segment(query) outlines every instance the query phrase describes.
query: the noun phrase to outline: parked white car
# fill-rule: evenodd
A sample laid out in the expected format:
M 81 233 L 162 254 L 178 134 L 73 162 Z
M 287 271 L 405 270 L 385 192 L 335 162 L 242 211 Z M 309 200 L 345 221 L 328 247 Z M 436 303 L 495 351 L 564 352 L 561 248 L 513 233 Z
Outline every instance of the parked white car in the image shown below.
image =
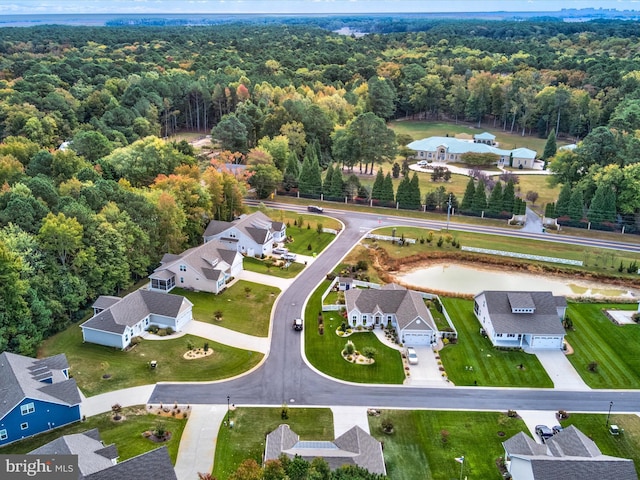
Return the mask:
M 288 253 L 288 249 L 283 247 L 279 247 L 272 249 L 272 253 L 278 255 L 283 255 Z
M 418 364 L 418 357 L 416 352 L 414 348 L 412 347 L 407 347 L 406 351 L 408 362 L 413 365 Z
M 282 259 L 286 260 L 291 262 L 296 260 L 297 256 L 297 255 L 293 253 L 288 252 L 282 255 Z
M 428 162 L 424 160 L 417 162 L 417 165 L 420 167 L 424 167 L 428 166 Z

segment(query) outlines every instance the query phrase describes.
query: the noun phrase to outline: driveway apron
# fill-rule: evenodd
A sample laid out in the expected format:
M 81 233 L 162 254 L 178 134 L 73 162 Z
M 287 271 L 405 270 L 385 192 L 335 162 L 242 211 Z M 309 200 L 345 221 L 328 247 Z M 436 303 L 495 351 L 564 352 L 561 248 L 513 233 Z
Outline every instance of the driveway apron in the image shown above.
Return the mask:
M 564 390 L 586 391 L 591 390 L 584 382 L 562 351 L 558 350 L 543 351 L 534 352 L 553 382 L 555 389 Z

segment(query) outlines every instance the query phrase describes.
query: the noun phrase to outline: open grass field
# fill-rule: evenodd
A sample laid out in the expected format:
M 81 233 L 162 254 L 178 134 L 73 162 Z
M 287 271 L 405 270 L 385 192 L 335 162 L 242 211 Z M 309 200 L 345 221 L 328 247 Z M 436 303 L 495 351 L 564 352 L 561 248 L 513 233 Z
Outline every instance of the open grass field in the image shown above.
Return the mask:
M 315 368 L 335 378 L 358 383 L 402 384 L 405 378 L 400 351 L 384 346 L 373 333 L 367 331 L 353 334 L 347 338 L 338 336 L 335 331 L 341 324 L 343 319 L 338 312 L 324 312 L 324 335 L 319 335 L 317 318 L 321 308 L 321 295 L 330 283 L 324 280 L 309 299 L 305 312 L 305 351 L 307 358 Z M 361 351 L 366 347 L 372 347 L 376 349 L 375 363 L 371 365 L 358 365 L 352 364 L 343 359 L 340 353 L 348 340 L 352 340 L 357 350 Z
M 312 408 L 288 408 L 288 418 L 284 420 L 281 416 L 282 408 L 243 408 L 237 409 L 231 413 L 231 419 L 234 423 L 232 430 L 222 426 L 219 431 L 216 449 L 213 476 L 221 480 L 227 479 L 238 467 L 244 459 L 253 459 L 261 465 L 264 452 L 266 435 L 277 428 L 281 424 L 286 423 L 299 435 L 301 440 L 333 440 L 333 417 L 330 409 Z
M 567 332 L 567 340 L 574 350 L 573 354 L 567 357 L 586 383 L 592 388 L 623 389 L 640 389 L 640 325 L 616 325 L 606 317 L 602 311 L 606 309 L 634 310 L 638 307 L 634 304 L 584 304 L 570 303 L 567 313 L 573 324 L 575 330 Z M 590 372 L 587 367 L 591 361 L 598 362 L 597 372 Z
M 564 428 L 572 424 L 594 441 L 603 454 L 623 458 L 628 458 L 634 460 L 636 471 L 640 476 L 640 418 L 636 415 L 618 414 L 612 413 L 610 419 L 610 424 L 615 424 L 624 430 L 623 434 L 616 436 L 610 434 L 606 427 L 606 415 L 588 414 L 570 414 L 569 418 L 560 422 Z
M 171 292 L 178 295 L 182 295 L 189 299 L 194 305 L 193 310 L 193 319 L 217 325 L 246 334 L 263 337 L 268 335 L 271 310 L 276 298 L 280 293 L 280 289 L 276 287 L 240 280 L 220 294 L 216 295 L 208 292 L 195 292 L 176 288 Z M 214 314 L 218 311 L 222 312 L 221 320 L 216 320 Z
M 293 278 L 304 269 L 304 265 L 296 262 L 292 262 L 289 267 L 285 268 L 282 266 L 280 267 L 269 264 L 263 260 L 253 257 L 245 257 L 243 261 L 243 267 L 245 270 L 263 274 L 270 275 L 281 278 Z M 279 262 L 280 261 L 276 256 L 275 260 Z
M 187 420 L 173 417 L 161 417 L 147 413 L 144 406 L 124 408 L 121 413 L 126 419 L 118 422 L 113 421 L 111 412 L 97 415 L 80 422 L 47 432 L 4 447 L 0 449 L 0 454 L 25 454 L 39 447 L 64 435 L 80 433 L 97 427 L 105 445 L 115 444 L 117 448 L 120 462 L 162 446 L 167 446 L 171 460 L 175 465 L 180 440 Z M 162 423 L 166 429 L 172 433 L 171 439 L 161 444 L 155 443 L 143 437 L 142 432 L 155 429 L 158 423 Z
M 73 325 L 66 330 L 51 337 L 44 342 L 39 352 L 39 357 L 65 353 L 70 366 L 70 372 L 85 396 L 91 396 L 115 390 L 165 381 L 189 382 L 218 380 L 235 376 L 252 368 L 262 359 L 263 355 L 257 352 L 241 350 L 198 337 L 187 335 L 173 339 L 163 340 L 144 340 L 134 348 L 128 351 L 123 351 L 108 347 L 83 342 L 81 330 L 77 325 Z M 185 360 L 182 355 L 187 352 L 187 344 L 190 340 L 195 346 L 202 347 L 205 341 L 215 351 L 212 355 L 194 360 Z M 158 367 L 152 370 L 148 365 L 151 360 L 158 361 Z M 103 375 L 111 375 L 106 380 Z
M 458 343 L 445 346 L 439 353 L 448 376 L 456 386 L 469 385 L 508 387 L 553 388 L 553 383 L 535 355 L 517 351 L 505 351 L 494 348 L 488 339 L 484 338 L 479 332 L 480 325 L 473 313 L 473 301 L 453 298 L 442 298 L 442 301 L 458 332 Z
M 508 417 L 505 413 L 485 412 L 421 411 L 407 411 L 393 410 L 383 412 L 380 417 L 370 417 L 369 421 L 371 434 L 384 444 L 384 455 L 389 480 L 446 480 L 462 478 L 490 480 L 502 478 L 494 460 L 505 454 L 501 443 L 522 430 L 526 431 L 526 426 L 521 420 Z M 390 419 L 394 426 L 394 432 L 390 434 L 382 433 L 381 424 L 382 419 Z M 461 476 L 461 465 L 454 458 L 465 456 L 464 469 Z
M 266 215 L 273 220 L 282 222 L 287 224 L 287 230 L 295 225 L 293 223 L 299 223 L 302 219 L 302 224 L 305 228 L 309 223 L 313 230 L 321 223 L 323 227 L 338 230 L 342 228 L 342 223 L 333 218 L 311 213 L 300 213 L 277 209 L 262 207 L 258 208 L 249 208 L 253 211 L 257 210 L 261 211 Z M 315 204 L 318 202 L 311 200 L 302 198 L 298 199 L 291 197 L 285 197 L 298 202 L 302 205 Z

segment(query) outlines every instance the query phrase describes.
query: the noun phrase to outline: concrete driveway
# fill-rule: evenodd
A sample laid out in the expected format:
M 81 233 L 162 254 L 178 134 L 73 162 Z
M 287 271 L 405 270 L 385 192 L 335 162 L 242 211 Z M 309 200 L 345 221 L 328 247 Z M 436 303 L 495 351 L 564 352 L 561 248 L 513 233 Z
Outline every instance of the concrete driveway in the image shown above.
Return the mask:
M 534 352 L 554 383 L 554 388 L 562 390 L 582 391 L 586 391 L 590 390 L 568 360 L 563 352 L 559 350 L 550 350 L 548 351 L 543 350 Z
M 538 443 L 542 443 L 541 439 L 535 432 L 535 425 L 545 425 L 551 428 L 559 423 L 556 417 L 556 411 L 544 411 L 522 410 L 518 410 L 517 413 L 525 423 L 529 431 L 531 437 Z
M 443 377 L 433 351 L 430 346 L 416 346 L 414 348 L 418 357 L 418 364 L 410 365 L 410 377 L 405 381 L 404 385 L 421 386 L 435 385 L 442 386 L 451 385 Z

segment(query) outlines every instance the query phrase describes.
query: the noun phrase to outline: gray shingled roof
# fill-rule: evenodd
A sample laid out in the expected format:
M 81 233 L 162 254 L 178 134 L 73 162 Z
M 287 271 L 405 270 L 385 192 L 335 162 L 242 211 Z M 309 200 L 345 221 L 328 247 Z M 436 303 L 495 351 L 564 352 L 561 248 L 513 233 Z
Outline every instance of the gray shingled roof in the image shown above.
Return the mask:
M 51 364 L 48 363 L 48 358 L 36 359 L 7 352 L 2 352 L 0 356 L 0 420 L 25 398 L 26 398 L 70 406 L 81 404 L 81 398 L 75 380 L 66 378 L 61 370 L 68 369 L 68 363 L 64 354 L 51 357 Z M 53 383 L 44 383 L 39 380 L 43 378 L 51 378 Z
M 332 470 L 345 465 L 357 465 L 368 470 L 369 472 L 379 474 L 387 474 L 380 442 L 356 425 L 332 442 L 324 441 L 299 441 L 299 436 L 286 425 L 280 425 L 277 429 L 267 435 L 265 447 L 265 461 L 277 458 L 283 453 L 292 458 L 297 454 L 306 460 L 311 460 L 317 457 L 323 457 Z
M 623 459 L 610 460 L 605 458 L 587 459 L 563 459 L 559 461 L 545 458 L 541 459 L 536 458 L 531 460 L 531 465 L 535 480 L 557 479 L 568 480 L 601 480 L 605 479 L 626 480 L 638 480 L 633 460 Z
M 112 296 L 99 296 L 91 307 L 101 309 L 106 309 L 110 307 L 122 299 L 120 297 Z
M 223 243 L 218 240 L 213 240 L 198 246 L 187 250 L 181 254 L 172 256 L 171 261 L 162 263 L 149 278 L 162 279 L 175 275 L 179 273 L 179 265 L 186 265 L 196 271 L 209 280 L 218 280 L 223 276 L 224 272 L 228 271 L 237 258 L 240 254 L 235 250 L 229 250 Z
M 222 234 L 234 226 L 241 232 L 250 237 L 259 244 L 265 243 L 268 237 L 272 232 L 282 230 L 283 222 L 274 222 L 262 212 L 255 212 L 249 215 L 244 215 L 238 219 L 231 222 L 227 222 L 213 221 L 209 223 L 203 235 L 205 239 Z
M 503 447 L 508 451 L 510 455 L 520 454 L 533 456 L 538 455 L 545 455 L 547 450 L 546 446 L 537 443 L 530 437 L 523 432 L 520 432 L 503 443 Z
M 97 428 L 83 433 L 66 435 L 58 438 L 28 453 L 38 455 L 78 455 L 78 467 L 82 476 L 85 476 L 111 467 L 114 465 L 112 460 L 116 460 L 118 456 L 115 445 L 104 446 L 101 440 Z
M 437 331 L 434 321 L 424 302 L 420 293 L 407 289 L 396 284 L 389 284 L 380 289 L 352 289 L 345 291 L 346 310 L 349 312 L 356 308 L 363 314 L 373 314 L 379 312 L 386 314 L 391 314 L 395 313 L 398 325 L 401 330 L 410 326 L 411 329 Z M 418 324 L 416 320 L 419 316 L 425 321 Z
M 216 220 L 212 220 L 208 225 L 205 230 L 203 234 L 204 238 L 217 235 L 225 231 L 230 228 L 233 224 L 232 222 L 220 221 Z
M 496 333 L 500 333 L 558 335 L 565 334 L 556 306 L 556 300 L 551 292 L 517 292 L 495 291 L 485 291 L 476 296 L 476 298 L 484 295 L 491 322 Z M 518 298 L 516 294 L 524 294 L 528 294 L 535 305 L 535 313 L 512 313 L 509 298 Z
M 171 462 L 166 445 L 159 448 L 129 459 L 111 467 L 86 476 L 84 480 L 112 480 L 135 479 L 172 480 L 177 480 L 174 468 Z
M 591 457 L 596 457 L 602 455 L 600 450 L 594 442 L 574 426 L 572 425 L 560 432 L 547 441 L 547 445 L 553 456 L 568 456 Z
M 119 302 L 83 323 L 81 327 L 89 328 L 122 334 L 126 328 L 134 325 L 150 314 L 164 315 L 176 318 L 183 309 L 192 306 L 191 302 L 182 296 L 145 290 L 136 290 L 125 297 Z

